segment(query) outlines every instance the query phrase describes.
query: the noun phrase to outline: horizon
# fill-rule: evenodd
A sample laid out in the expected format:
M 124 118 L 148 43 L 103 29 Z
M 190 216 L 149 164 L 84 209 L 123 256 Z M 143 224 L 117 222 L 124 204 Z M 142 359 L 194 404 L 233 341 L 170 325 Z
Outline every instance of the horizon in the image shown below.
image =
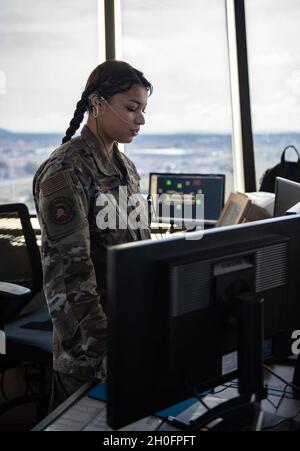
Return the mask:
M 186 135 L 210 135 L 233 136 L 232 132 L 203 131 L 188 131 L 166 132 L 157 131 L 159 132 L 152 131 L 154 132 L 142 132 L 138 136 L 138 138 L 145 136 L 163 136 Z M 19 134 L 26 135 L 61 135 L 65 133 L 64 131 L 21 131 L 13 130 L 1 127 L 0 128 L 0 133 L 3 132 L 10 134 L 15 134 L 15 135 Z M 293 131 L 286 130 L 278 131 L 269 131 L 265 131 L 253 132 L 253 136 L 264 135 L 275 135 L 300 134 L 300 131 L 293 130 Z M 75 137 L 78 133 L 78 129 L 74 136 Z

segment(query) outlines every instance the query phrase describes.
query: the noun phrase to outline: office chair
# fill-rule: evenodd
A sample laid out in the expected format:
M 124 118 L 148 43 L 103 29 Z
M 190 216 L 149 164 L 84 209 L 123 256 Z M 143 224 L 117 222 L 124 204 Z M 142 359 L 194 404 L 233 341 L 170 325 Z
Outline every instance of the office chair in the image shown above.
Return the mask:
M 46 304 L 30 313 L 24 314 L 28 305 L 35 295 L 42 291 L 42 268 L 40 254 L 27 206 L 20 204 L 8 204 L 0 206 L 0 244 L 1 260 L 6 263 L 0 267 L 0 326 L 6 334 L 6 355 L 0 357 L 0 371 L 2 381 L 6 370 L 20 366 L 24 368 L 24 362 L 29 362 L 33 367 L 38 368 L 39 376 L 37 393 L 10 400 L 3 394 L 6 402 L 0 406 L 0 415 L 17 406 L 37 401 L 37 416 L 39 421 L 46 413 L 47 408 L 46 377 L 47 367 L 52 368 L 52 325 Z M 3 392 L 3 382 L 1 386 Z
M 17 284 L 30 288 L 32 298 L 37 293 L 42 290 L 42 282 L 43 278 L 40 252 L 37 244 L 36 235 L 31 223 L 31 219 L 27 207 L 23 204 L 17 203 L 13 204 L 0 205 L 0 239 L 1 259 L 3 263 L 0 269 L 0 280 Z

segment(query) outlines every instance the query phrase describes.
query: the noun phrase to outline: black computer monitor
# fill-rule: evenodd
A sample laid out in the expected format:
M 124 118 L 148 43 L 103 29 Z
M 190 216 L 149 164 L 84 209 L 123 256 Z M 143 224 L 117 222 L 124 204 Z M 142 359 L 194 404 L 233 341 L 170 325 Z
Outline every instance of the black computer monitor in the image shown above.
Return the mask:
M 288 210 L 300 201 L 300 183 L 295 182 L 281 177 L 276 177 L 275 192 L 275 197 L 274 216 L 276 217 L 285 215 Z
M 109 322 L 108 345 L 108 395 L 107 414 L 108 422 L 112 427 L 117 428 L 183 400 L 193 394 L 193 387 L 201 392 L 226 381 L 236 376 L 236 350 L 238 346 L 237 331 L 239 298 L 244 295 L 254 299 L 264 299 L 264 336 L 268 345 L 268 355 L 283 356 L 291 354 L 290 331 L 299 329 L 300 307 L 299 297 L 300 289 L 300 216 L 289 216 L 233 226 L 207 230 L 200 239 L 187 240 L 184 236 L 175 236 L 156 241 L 145 241 L 115 246 L 108 249 L 108 316 Z M 256 336 L 257 331 L 248 327 L 244 340 L 250 343 Z M 193 232 L 194 238 L 202 236 L 201 232 Z M 262 347 L 262 340 L 257 342 L 258 347 Z
M 204 194 L 204 219 L 207 221 L 217 221 L 224 205 L 225 179 L 225 174 L 195 174 L 161 173 L 149 173 L 149 194 L 154 197 L 164 194 L 167 196 L 164 202 L 168 202 L 168 196 L 177 195 L 190 195 L 193 205 L 191 218 L 184 218 L 193 220 L 200 219 L 196 217 L 195 196 L 198 194 Z M 157 206 L 153 220 L 170 222 L 176 215 L 174 212 L 174 203 L 170 203 L 170 216 L 164 216 L 163 204 L 161 201 Z

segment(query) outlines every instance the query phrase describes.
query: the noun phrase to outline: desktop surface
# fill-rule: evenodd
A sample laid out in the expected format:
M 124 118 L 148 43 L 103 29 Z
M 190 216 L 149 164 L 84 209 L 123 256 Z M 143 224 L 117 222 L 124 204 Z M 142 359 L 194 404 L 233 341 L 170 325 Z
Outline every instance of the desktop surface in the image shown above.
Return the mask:
M 87 394 L 100 382 L 94 382 L 85 385 L 35 427 L 33 431 L 114 431 L 106 423 L 106 405 L 105 401 L 92 398 Z M 300 400 L 294 398 L 291 389 L 286 387 L 284 382 L 265 372 L 265 382 L 268 386 L 269 391 L 268 396 L 262 403 L 262 408 L 264 412 L 264 420 L 262 428 L 270 431 L 283 430 L 300 430 Z M 152 415 L 124 427 L 119 430 L 132 432 L 139 431 L 181 431 L 178 427 L 167 422 L 161 417 Z M 202 399 L 210 409 L 237 395 L 236 381 L 234 381 L 216 389 Z M 204 413 L 205 409 L 202 404 L 196 401 L 176 415 L 178 422 L 186 423 Z M 284 379 L 291 382 L 294 369 L 293 362 L 282 364 L 272 365 L 272 369 Z

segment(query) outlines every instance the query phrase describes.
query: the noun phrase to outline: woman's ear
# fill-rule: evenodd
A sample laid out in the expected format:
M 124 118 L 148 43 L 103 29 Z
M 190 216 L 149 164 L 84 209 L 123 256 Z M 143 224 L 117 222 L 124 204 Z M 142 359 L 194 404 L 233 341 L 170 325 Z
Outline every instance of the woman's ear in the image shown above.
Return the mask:
M 100 112 L 104 113 L 107 109 L 108 108 L 107 106 L 107 102 L 101 95 L 99 98 L 99 95 L 97 99 Z
M 107 109 L 107 101 L 97 92 L 93 92 L 93 93 L 89 95 L 88 99 L 89 105 L 89 110 L 91 113 L 96 112 L 96 116 L 98 116 L 98 114 L 104 114 Z
M 89 103 L 89 105 L 91 108 L 94 107 L 96 108 L 98 104 L 98 108 L 100 106 L 99 103 L 99 98 L 98 94 L 94 93 L 93 93 L 91 94 L 90 94 L 88 99 Z

